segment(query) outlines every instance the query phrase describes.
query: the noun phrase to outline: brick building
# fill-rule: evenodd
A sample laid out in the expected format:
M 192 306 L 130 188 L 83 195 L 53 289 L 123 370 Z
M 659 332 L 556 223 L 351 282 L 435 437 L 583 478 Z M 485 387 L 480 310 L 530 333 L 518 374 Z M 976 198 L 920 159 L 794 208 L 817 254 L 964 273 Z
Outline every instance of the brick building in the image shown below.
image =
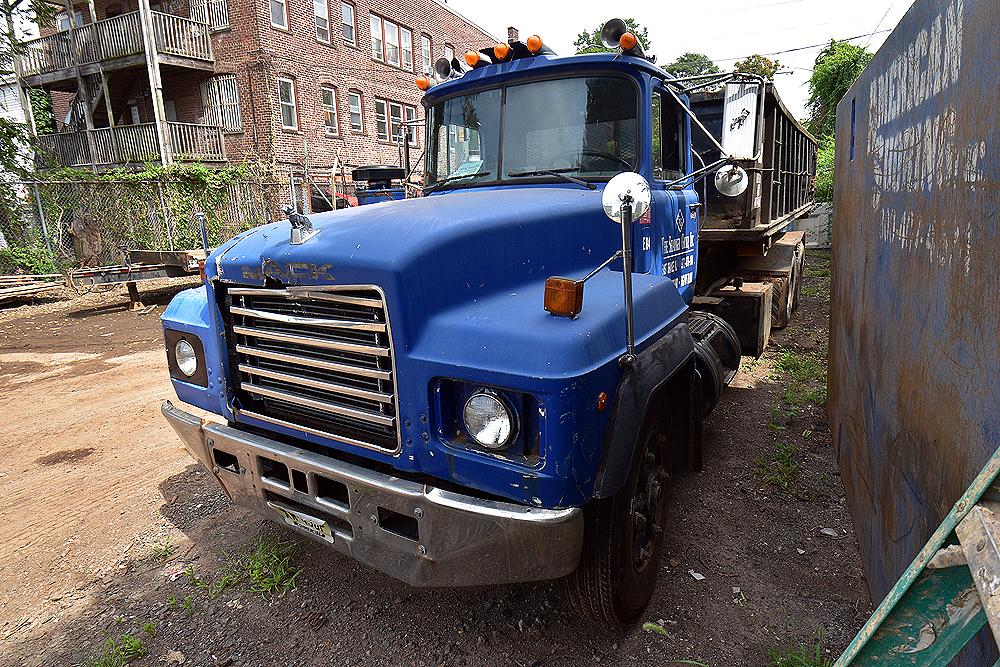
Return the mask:
M 399 164 L 401 124 L 424 117 L 414 76 L 429 70 L 435 58 L 494 43 L 497 39 L 437 0 L 93 0 L 75 5 L 71 16 L 67 0 L 52 27 L 44 29 L 16 62 L 20 88 L 40 88 L 51 92 L 58 133 L 38 137 L 59 164 L 99 169 L 154 161 L 166 163 L 189 161 L 218 164 L 257 159 L 274 166 L 279 178 L 328 179 L 332 169 L 375 163 Z M 419 126 L 412 139 L 414 160 L 424 148 Z

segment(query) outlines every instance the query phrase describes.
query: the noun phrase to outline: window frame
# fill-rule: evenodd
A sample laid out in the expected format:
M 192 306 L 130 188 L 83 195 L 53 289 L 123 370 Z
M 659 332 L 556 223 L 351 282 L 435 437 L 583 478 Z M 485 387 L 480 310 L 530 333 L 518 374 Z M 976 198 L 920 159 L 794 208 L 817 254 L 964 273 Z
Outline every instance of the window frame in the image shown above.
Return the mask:
M 446 42 L 444 46 L 443 56 L 448 58 L 449 62 L 455 58 L 455 47 L 452 45 Z M 449 51 L 451 52 L 451 57 L 448 56 Z
M 357 14 L 357 8 L 354 2 L 347 0 L 340 0 L 342 21 L 342 37 L 345 44 L 355 47 L 358 47 Z M 346 36 L 343 32 L 343 28 L 348 25 L 343 19 L 344 10 L 345 6 L 349 6 L 351 11 L 351 25 L 353 36 L 353 40 L 348 40 Z
M 416 124 L 417 118 L 417 111 L 416 107 L 409 105 L 403 105 L 404 127 L 409 127 L 410 131 L 410 136 L 409 145 L 412 147 L 419 147 L 419 142 L 417 129 L 418 125 Z
M 337 88 L 334 84 L 327 83 L 320 84 L 320 98 L 321 108 L 323 112 L 323 123 L 324 135 L 328 137 L 340 137 L 340 133 L 339 114 Z M 327 115 L 328 111 L 332 111 L 333 119 L 333 126 L 327 125 Z M 331 93 L 332 101 L 329 105 L 325 100 L 324 96 L 327 91 Z
M 317 43 L 331 45 L 333 40 L 331 26 L 331 5 L 330 0 L 313 0 L 314 14 L 314 30 Z M 317 3 L 321 2 L 325 4 L 325 14 L 326 26 L 327 39 L 320 38 L 319 32 L 320 28 L 317 22 L 321 17 L 317 11 Z
M 430 74 L 433 70 L 433 42 L 431 36 L 425 33 L 420 33 L 421 45 L 421 62 L 424 74 Z M 427 47 L 427 57 L 424 61 L 424 46 L 425 42 Z
M 503 151 L 506 96 L 508 88 L 547 80 L 552 77 L 538 77 L 540 78 L 506 82 L 498 85 L 486 86 L 472 90 L 459 91 L 436 100 L 425 108 L 425 127 L 428 132 L 432 129 L 432 112 L 435 107 L 452 99 L 478 92 L 497 90 L 501 92 L 497 168 L 497 175 L 494 179 L 462 184 L 445 184 L 441 190 L 461 189 L 513 184 L 551 183 L 560 180 L 556 177 L 547 176 L 508 178 L 502 176 L 505 167 Z M 639 81 L 634 77 L 623 73 L 599 70 L 593 72 L 580 70 L 567 73 L 563 78 L 608 77 L 622 79 L 630 83 L 635 93 L 635 109 L 637 124 L 635 168 L 641 170 L 648 147 L 642 142 L 644 107 L 648 101 L 643 94 L 643 89 Z M 432 135 L 425 145 L 427 154 L 424 160 L 423 177 L 425 183 L 436 183 L 440 180 L 430 181 L 432 145 L 439 139 Z M 604 176 L 582 176 L 587 182 L 604 183 L 609 182 L 612 177 Z
M 277 76 L 277 88 L 279 107 L 279 119 L 281 123 L 281 130 L 289 132 L 299 132 L 299 115 L 297 101 L 297 84 L 294 78 L 287 76 Z M 284 107 L 291 105 L 293 114 L 294 126 L 285 125 L 283 112 Z M 291 94 L 291 102 L 286 102 L 282 100 L 282 92 L 281 85 L 283 81 L 289 84 L 289 90 Z
M 351 132 L 357 134 L 365 134 L 364 93 L 356 89 L 348 89 L 348 108 L 349 110 L 348 125 Z M 360 128 L 356 130 L 353 124 L 353 110 L 351 107 L 351 95 L 358 97 L 358 113 L 360 121 Z
M 686 115 L 671 94 L 661 88 L 652 89 L 650 100 L 650 107 L 652 111 L 652 100 L 658 95 L 660 99 L 660 154 L 658 158 L 651 141 L 650 148 L 650 160 L 651 174 L 654 181 L 665 182 L 676 180 L 685 176 L 689 171 L 686 149 L 687 145 L 687 131 Z M 677 170 L 668 168 L 664 161 L 666 145 L 664 141 L 665 115 L 670 106 L 674 107 L 674 117 L 677 123 Z M 661 173 L 657 176 L 655 162 L 659 159 Z M 651 123 L 655 122 L 652 112 L 650 114 Z M 651 124 L 651 138 L 653 127 Z
M 400 26 L 395 22 L 382 17 L 384 54 L 385 58 L 384 62 L 387 64 L 397 68 L 401 68 L 401 49 Z M 388 25 L 392 25 L 395 30 L 391 30 L 395 37 L 396 61 L 394 62 L 389 58 L 390 52 L 389 32 Z
M 401 68 L 408 72 L 412 72 L 414 68 L 413 30 L 399 25 L 400 56 Z M 407 40 L 403 36 L 408 35 L 409 48 L 406 45 Z M 406 63 L 407 57 L 406 57 L 408 51 L 409 55 L 409 64 Z
M 271 25 L 272 28 L 278 29 L 284 31 L 289 31 L 288 0 L 269 0 L 269 10 Z M 278 24 L 274 22 L 274 17 L 272 7 L 274 3 L 281 4 L 284 24 Z
M 381 62 L 385 62 L 384 23 L 384 21 L 381 16 L 371 13 L 370 16 L 370 33 L 371 45 L 370 52 L 373 59 Z M 379 43 L 379 47 L 376 51 L 375 44 L 376 36 Z M 378 26 L 377 37 L 375 26 L 377 21 Z
M 380 98 L 376 98 L 375 102 L 376 120 L 375 132 L 377 141 L 389 142 L 390 138 L 391 126 L 389 120 L 388 101 Z M 381 124 L 385 124 L 385 138 L 381 133 Z M 382 112 L 380 117 L 379 108 L 380 104 L 382 107 Z

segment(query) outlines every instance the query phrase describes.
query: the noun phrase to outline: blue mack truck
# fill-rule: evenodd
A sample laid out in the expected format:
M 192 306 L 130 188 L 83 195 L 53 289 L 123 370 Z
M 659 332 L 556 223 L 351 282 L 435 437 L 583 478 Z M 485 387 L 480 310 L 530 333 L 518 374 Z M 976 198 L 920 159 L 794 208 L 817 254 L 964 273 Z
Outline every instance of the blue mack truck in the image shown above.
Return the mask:
M 230 499 L 414 586 L 465 586 L 563 578 L 568 597 L 598 622 L 625 628 L 640 615 L 655 586 L 672 474 L 701 464 L 701 423 L 737 371 L 742 354 L 760 355 L 772 326 L 783 326 L 794 308 L 804 249 L 801 233 L 787 231 L 810 208 L 816 143 L 785 110 L 770 85 L 753 76 L 727 74 L 674 79 L 650 60 L 620 20 L 603 29 L 613 53 L 558 57 L 536 36 L 465 53 L 465 62 L 438 60 L 433 80 L 423 77 L 426 148 L 423 196 L 283 220 L 245 232 L 218 247 L 207 260 L 204 285 L 176 295 L 162 317 L 170 376 L 178 399 L 219 417 L 203 419 L 168 401 L 161 408 L 191 454 L 208 468 Z

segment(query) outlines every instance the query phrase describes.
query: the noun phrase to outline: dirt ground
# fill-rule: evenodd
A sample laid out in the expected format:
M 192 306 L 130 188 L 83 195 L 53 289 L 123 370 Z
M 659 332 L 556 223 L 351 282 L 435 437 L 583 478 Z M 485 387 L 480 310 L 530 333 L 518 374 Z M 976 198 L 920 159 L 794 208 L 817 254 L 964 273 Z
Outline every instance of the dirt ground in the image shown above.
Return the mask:
M 0 309 L 0 665 L 113 665 L 106 642 L 124 635 L 142 639 L 142 654 L 130 665 L 520 665 L 820 665 L 822 661 L 789 662 L 807 651 L 835 658 L 871 612 L 852 525 L 838 477 L 823 407 L 823 378 L 801 360 L 825 361 L 828 324 L 828 258 L 812 253 L 798 317 L 790 328 L 775 333 L 770 351 L 759 360 L 744 359 L 744 369 L 704 426 L 705 471 L 677 477 L 659 584 L 641 625 L 621 636 L 597 631 L 564 607 L 555 583 L 472 589 L 413 589 L 230 505 L 208 475 L 190 460 L 159 412 L 160 400 L 173 397 L 163 359 L 159 315 L 172 294 L 191 283 L 174 281 L 143 288 L 145 304 L 158 306 L 144 315 L 127 311 L 124 288 L 80 298 Z M 296 548 L 290 564 L 301 569 L 294 591 L 264 599 L 238 582 L 218 594 L 180 574 L 189 565 L 203 582 L 219 582 L 230 558 L 263 537 L 290 540 Z

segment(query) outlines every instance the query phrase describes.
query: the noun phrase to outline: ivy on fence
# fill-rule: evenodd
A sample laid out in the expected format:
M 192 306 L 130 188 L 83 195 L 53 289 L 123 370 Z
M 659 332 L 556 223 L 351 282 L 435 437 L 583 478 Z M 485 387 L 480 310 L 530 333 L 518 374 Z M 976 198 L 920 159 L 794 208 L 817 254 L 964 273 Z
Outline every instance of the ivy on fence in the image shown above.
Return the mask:
M 194 216 L 198 211 L 206 214 L 209 246 L 216 245 L 244 230 L 277 217 L 276 202 L 285 184 L 274 182 L 269 171 L 259 164 L 246 163 L 220 169 L 194 165 L 148 166 L 141 171 L 119 170 L 100 173 L 71 169 L 45 171 L 44 179 L 19 182 L 17 196 L 0 198 L 0 230 L 9 247 L 0 253 L 0 272 L 51 270 L 60 268 L 122 264 L 128 249 L 177 250 L 200 248 L 203 244 L 201 230 Z

